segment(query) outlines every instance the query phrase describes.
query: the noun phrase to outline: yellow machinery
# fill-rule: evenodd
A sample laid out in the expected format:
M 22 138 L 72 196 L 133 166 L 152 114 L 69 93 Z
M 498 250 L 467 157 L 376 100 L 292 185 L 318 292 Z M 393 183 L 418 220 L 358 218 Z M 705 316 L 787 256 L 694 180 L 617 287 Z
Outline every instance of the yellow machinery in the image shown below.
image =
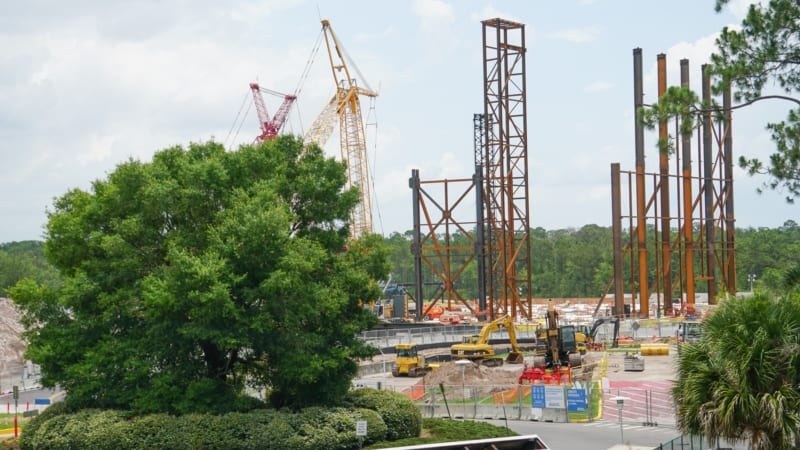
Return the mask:
M 569 367 L 580 367 L 582 364 L 581 356 L 577 351 L 575 326 L 571 325 L 565 325 L 559 326 L 558 318 L 558 314 L 551 299 L 548 305 L 546 337 L 547 351 L 545 355 L 537 355 L 534 359 L 534 366 L 540 368 L 558 370 Z
M 361 195 L 361 200 L 352 213 L 351 235 L 355 238 L 373 231 L 371 203 L 371 191 L 368 170 L 367 151 L 364 124 L 359 96 L 376 97 L 378 93 L 366 87 L 358 86 L 345 60 L 345 53 L 328 20 L 322 19 L 322 28 L 328 52 L 330 64 L 336 87 L 336 92 L 305 134 L 304 139 L 305 143 L 314 142 L 322 147 L 332 134 L 337 118 L 339 122 L 341 159 L 347 164 L 348 186 L 357 188 Z M 356 67 L 353 65 L 355 72 L 361 77 L 360 82 L 367 84 Z
M 511 350 L 505 360 L 505 362 L 513 364 L 521 364 L 523 361 L 523 355 L 517 343 L 515 326 L 513 322 L 513 318 L 509 316 L 505 316 L 485 324 L 478 335 L 463 336 L 461 343 L 455 344 L 451 346 L 451 360 L 465 359 L 489 367 L 502 366 L 504 359 L 495 357 L 495 352 L 491 344 L 489 344 L 489 338 L 492 333 L 505 329 L 508 333 Z
M 416 344 L 410 343 L 400 343 L 395 346 L 396 359 L 392 371 L 392 375 L 396 377 L 403 376 L 415 377 L 422 376 L 431 371 L 434 367 L 426 362 L 424 356 L 418 352 Z

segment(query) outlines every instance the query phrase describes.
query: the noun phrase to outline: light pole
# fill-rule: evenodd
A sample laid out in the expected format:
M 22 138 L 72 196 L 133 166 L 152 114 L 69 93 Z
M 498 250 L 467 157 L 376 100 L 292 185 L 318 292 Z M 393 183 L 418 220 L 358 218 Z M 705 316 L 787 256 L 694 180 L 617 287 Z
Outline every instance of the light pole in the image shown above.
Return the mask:
M 757 279 L 757 275 L 755 274 L 748 274 L 747 279 L 749 283 L 749 290 L 752 294 L 753 290 L 753 284 L 756 280 Z
M 616 400 L 618 411 L 619 424 L 620 428 L 620 432 L 621 444 L 624 444 L 623 424 L 622 419 L 622 413 L 625 397 L 622 397 L 618 396 L 614 398 Z
M 467 406 L 466 405 L 467 393 L 465 387 L 465 372 L 466 366 L 472 364 L 470 360 L 464 359 L 460 359 L 454 362 L 459 365 L 461 369 L 462 381 L 462 392 L 463 400 L 464 416 L 464 420 L 466 420 L 466 410 Z

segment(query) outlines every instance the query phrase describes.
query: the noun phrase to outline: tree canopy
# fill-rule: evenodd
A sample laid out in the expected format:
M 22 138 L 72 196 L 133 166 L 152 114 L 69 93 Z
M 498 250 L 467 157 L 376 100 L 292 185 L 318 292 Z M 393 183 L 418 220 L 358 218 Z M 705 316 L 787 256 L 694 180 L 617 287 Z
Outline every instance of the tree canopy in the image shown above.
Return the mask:
M 678 358 L 677 379 L 673 392 L 679 430 L 704 435 L 711 443 L 722 437 L 730 442 L 745 441 L 751 450 L 794 449 L 800 425 L 800 392 L 796 389 L 800 381 L 800 350 L 800 298 L 795 294 L 773 298 L 759 291 L 752 298 L 732 298 L 723 301 L 717 311 L 703 321 L 703 336 L 698 344 L 684 344 Z
M 800 4 L 794 0 L 771 0 L 765 5 L 758 3 L 752 4 L 739 29 L 724 28 L 717 40 L 718 51 L 711 57 L 713 70 L 722 80 L 731 82 L 737 89 L 736 95 L 739 100 L 752 101 L 762 98 L 765 86 L 775 85 L 787 95 L 796 96 L 800 90 Z M 770 157 L 769 164 L 754 158 L 741 157 L 739 162 L 750 174 L 767 173 L 770 179 L 763 185 L 772 190 L 782 188 L 787 192 L 786 200 L 792 202 L 800 193 L 800 107 L 790 111 L 785 122 L 767 124 L 776 145 L 776 151 Z M 730 0 L 717 0 L 715 9 L 719 10 Z M 783 97 L 799 105 L 800 99 L 793 97 Z
M 256 147 L 245 146 L 231 153 L 215 142 L 170 148 L 156 153 L 151 163 L 128 160 L 105 178 L 94 182 L 90 193 L 75 188 L 57 199 L 48 215 L 44 245 L 48 259 L 64 277 L 64 285 L 56 288 L 23 279 L 9 293 L 21 310 L 29 346 L 27 356 L 41 366 L 43 386 L 60 386 L 68 391 L 67 401 L 78 407 L 122 408 L 142 412 L 219 412 L 247 408 L 245 388 L 266 389 L 274 406 L 299 406 L 336 403 L 348 390 L 359 360 L 374 353 L 356 335 L 374 324 L 375 317 L 360 304 L 380 294 L 376 279 L 385 279 L 389 269 L 380 236 L 368 235 L 348 245 L 348 215 L 360 197 L 355 190 L 345 190 L 345 165 L 325 157 L 317 146 L 304 147 L 296 137 L 282 136 Z

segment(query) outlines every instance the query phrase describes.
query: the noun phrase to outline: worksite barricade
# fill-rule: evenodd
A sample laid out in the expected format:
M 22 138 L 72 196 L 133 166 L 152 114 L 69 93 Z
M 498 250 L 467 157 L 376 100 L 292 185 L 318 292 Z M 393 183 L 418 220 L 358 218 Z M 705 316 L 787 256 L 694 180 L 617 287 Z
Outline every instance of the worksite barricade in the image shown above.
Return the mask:
M 644 426 L 675 426 L 675 408 L 670 389 L 671 383 L 659 382 L 653 382 L 653 386 L 649 389 L 629 388 L 616 388 L 606 389 L 604 393 L 603 420 L 614 421 L 620 421 L 620 414 L 623 422 Z M 618 399 L 622 399 L 621 412 L 619 408 Z

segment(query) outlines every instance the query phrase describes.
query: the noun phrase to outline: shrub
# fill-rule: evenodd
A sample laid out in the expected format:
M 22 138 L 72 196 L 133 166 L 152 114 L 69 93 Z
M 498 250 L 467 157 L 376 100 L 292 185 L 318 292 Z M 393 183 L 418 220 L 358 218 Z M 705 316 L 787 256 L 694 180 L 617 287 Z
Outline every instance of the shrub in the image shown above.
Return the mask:
M 406 396 L 400 393 L 390 391 L 362 388 L 349 391 L 346 401 L 354 407 L 374 410 L 380 415 L 387 428 L 386 440 L 394 440 L 419 436 L 421 430 L 422 420 L 421 413 L 416 405 Z

